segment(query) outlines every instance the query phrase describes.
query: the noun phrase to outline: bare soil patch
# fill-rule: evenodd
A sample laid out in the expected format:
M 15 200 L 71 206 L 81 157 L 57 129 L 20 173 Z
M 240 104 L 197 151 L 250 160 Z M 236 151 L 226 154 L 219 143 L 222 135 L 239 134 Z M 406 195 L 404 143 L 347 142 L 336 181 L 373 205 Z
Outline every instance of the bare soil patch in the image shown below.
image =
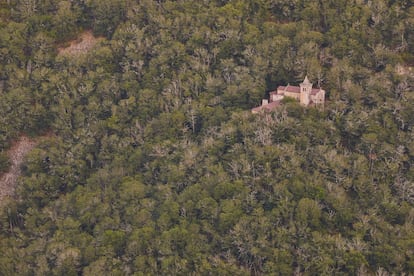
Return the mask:
M 0 176 L 0 205 L 4 198 L 13 196 L 17 180 L 21 173 L 20 167 L 24 160 L 24 157 L 35 147 L 38 142 L 38 139 L 32 139 L 26 136 L 21 136 L 19 140 L 13 143 L 12 147 L 8 151 L 8 155 L 10 159 L 11 165 L 9 171 Z
M 81 54 L 86 53 L 92 49 L 98 42 L 104 39 L 105 38 L 99 37 L 94 37 L 92 33 L 92 31 L 85 31 L 76 39 L 69 42 L 68 41 L 69 46 L 65 47 L 59 47 L 58 50 L 58 54 L 61 55 L 77 55 Z
M 414 76 L 414 72 L 413 67 L 406 65 L 398 64 L 396 67 L 396 71 L 399 75 L 403 75 Z

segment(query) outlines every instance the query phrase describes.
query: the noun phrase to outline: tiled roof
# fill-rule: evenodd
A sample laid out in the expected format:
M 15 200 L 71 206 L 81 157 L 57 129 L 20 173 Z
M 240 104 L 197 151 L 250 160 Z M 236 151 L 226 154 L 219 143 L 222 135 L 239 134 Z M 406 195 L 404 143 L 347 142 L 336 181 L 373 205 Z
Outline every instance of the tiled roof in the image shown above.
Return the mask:
M 280 86 L 276 89 L 278 90 L 282 90 L 287 92 L 296 93 L 300 93 L 300 87 L 298 86 L 293 86 L 287 85 L 289 86 Z
M 311 95 L 315 95 L 322 89 L 318 88 L 313 88 L 311 92 Z
M 293 86 L 287 85 L 289 86 L 279 86 L 276 91 L 273 91 L 269 93 L 272 94 L 277 94 L 277 91 L 285 91 L 287 92 L 294 93 L 300 93 L 300 87 L 298 86 Z M 311 92 L 312 95 L 315 95 L 322 89 L 318 88 L 313 88 Z

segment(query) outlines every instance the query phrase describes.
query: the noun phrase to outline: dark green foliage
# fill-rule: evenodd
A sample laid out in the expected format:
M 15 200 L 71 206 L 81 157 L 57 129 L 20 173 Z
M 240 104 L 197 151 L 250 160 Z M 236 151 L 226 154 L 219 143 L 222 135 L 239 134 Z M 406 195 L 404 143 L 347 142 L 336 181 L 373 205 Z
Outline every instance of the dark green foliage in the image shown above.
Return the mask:
M 10 163 L 9 158 L 5 152 L 0 152 L 0 173 L 2 173 L 8 170 Z
M 414 8 L 410 1 L 289 1 L 285 0 L 219 1 L 24 0 L 0 1 L 0 174 L 9 168 L 8 148 L 20 134 L 40 135 L 51 133 L 26 156 L 16 188 L 17 199 L 10 198 L 0 204 L 0 275 L 359 275 L 414 274 L 414 195 L 413 84 Z M 249 110 L 279 84 L 297 84 L 305 75 L 327 90 L 327 102 L 323 108 L 304 108 L 292 99 L 284 98 L 281 106 L 270 113 L 251 115 Z M 93 50 L 75 55 L 60 55 L 59 48 L 67 46 L 83 32 L 90 31 L 102 38 Z

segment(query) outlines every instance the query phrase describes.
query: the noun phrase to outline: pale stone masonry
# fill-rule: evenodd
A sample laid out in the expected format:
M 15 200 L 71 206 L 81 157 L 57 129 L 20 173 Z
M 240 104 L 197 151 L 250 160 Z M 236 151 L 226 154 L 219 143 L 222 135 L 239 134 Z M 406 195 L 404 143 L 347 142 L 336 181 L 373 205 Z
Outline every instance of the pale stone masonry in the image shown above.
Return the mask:
M 262 105 L 258 107 L 252 109 L 252 113 L 257 113 L 263 111 L 269 111 L 280 105 L 281 101 L 284 97 L 288 97 L 293 98 L 299 101 L 301 105 L 306 106 L 323 105 L 325 101 L 325 91 L 321 88 L 312 88 L 312 84 L 306 76 L 303 82 L 298 85 L 300 86 L 292 86 L 288 84 L 287 86 L 279 86 L 276 91 L 269 92 L 269 100 L 265 99 L 262 100 Z

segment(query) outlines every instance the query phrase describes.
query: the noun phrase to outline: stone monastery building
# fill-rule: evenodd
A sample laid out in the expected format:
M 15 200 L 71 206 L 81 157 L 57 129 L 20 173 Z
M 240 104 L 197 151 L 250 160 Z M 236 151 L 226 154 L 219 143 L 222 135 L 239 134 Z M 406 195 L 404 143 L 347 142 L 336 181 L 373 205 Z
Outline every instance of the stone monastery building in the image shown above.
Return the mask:
M 293 86 L 289 85 L 285 86 L 279 86 L 276 91 L 269 92 L 269 100 L 265 99 L 262 100 L 262 105 L 258 107 L 252 109 L 252 113 L 258 113 L 262 111 L 269 111 L 280 105 L 282 100 L 285 96 L 293 98 L 299 101 L 301 105 L 305 106 L 314 105 L 323 105 L 325 101 L 325 90 L 318 88 L 312 88 L 312 84 L 306 76 L 303 82 L 298 86 Z

